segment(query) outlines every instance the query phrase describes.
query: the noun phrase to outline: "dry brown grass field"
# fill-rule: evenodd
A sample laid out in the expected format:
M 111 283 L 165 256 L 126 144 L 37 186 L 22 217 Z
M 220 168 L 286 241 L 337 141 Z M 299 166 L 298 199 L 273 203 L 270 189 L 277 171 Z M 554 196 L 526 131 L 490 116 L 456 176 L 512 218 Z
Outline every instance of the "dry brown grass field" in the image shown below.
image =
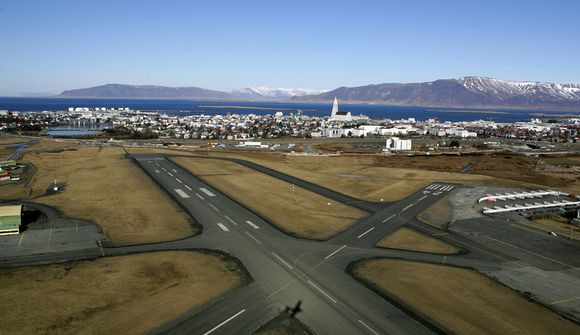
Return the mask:
M 345 204 L 339 203 L 297 186 L 293 188 L 291 184 L 285 182 L 232 162 L 212 159 L 178 157 L 173 160 L 221 191 L 257 213 L 286 232 L 301 237 L 313 239 L 326 239 L 342 231 L 351 225 L 357 219 L 368 214 Z
M 459 248 L 436 239 L 423 233 L 414 230 L 406 227 L 402 227 L 388 235 L 375 246 L 386 248 L 400 249 L 414 251 L 434 253 L 445 254 L 453 254 L 459 252 Z
M 560 316 L 549 309 L 528 300 L 523 296 L 483 275 L 471 270 L 447 266 L 396 260 L 376 259 L 359 263 L 354 270 L 354 274 L 375 287 L 386 295 L 395 299 L 417 312 L 448 333 L 465 334 L 579 334 L 580 326 Z
M 185 237 L 194 233 L 185 213 L 135 163 L 125 157 L 123 149 L 115 147 L 90 147 L 72 151 L 33 153 L 26 154 L 22 160 L 32 162 L 38 170 L 29 185 L 4 188 L 0 198 L 26 198 L 33 197 L 35 201 L 56 207 L 66 217 L 92 220 L 102 228 L 112 242 L 119 244 L 147 243 L 172 240 Z M 64 191 L 53 195 L 44 195 L 47 188 L 53 181 L 56 174 L 57 181 L 66 183 Z
M 451 205 L 449 202 L 448 197 L 444 197 L 439 200 L 426 209 L 421 212 L 417 215 L 417 219 L 422 222 L 439 228 L 443 228 L 451 221 L 452 213 Z
M 89 261 L 52 265 L 0 270 L 0 313 L 2 317 L 1 334 L 142 334 L 189 311 L 212 301 L 242 284 L 245 276 L 235 263 L 218 255 L 199 252 L 179 251 L 168 251 L 106 258 Z

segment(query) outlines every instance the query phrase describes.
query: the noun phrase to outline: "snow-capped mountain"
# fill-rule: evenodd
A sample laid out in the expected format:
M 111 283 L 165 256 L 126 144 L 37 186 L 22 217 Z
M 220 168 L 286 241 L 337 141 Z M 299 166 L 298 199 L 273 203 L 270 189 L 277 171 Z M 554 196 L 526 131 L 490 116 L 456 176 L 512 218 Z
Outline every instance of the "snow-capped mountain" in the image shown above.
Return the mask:
M 364 102 L 378 102 L 392 104 L 417 105 L 456 107 L 492 107 L 496 106 L 513 107 L 546 108 L 580 108 L 580 84 L 564 84 L 540 82 L 531 82 L 511 81 L 482 77 L 461 77 L 454 79 L 446 79 L 420 83 L 389 83 L 356 87 L 343 87 L 322 94 L 305 96 L 292 99 L 307 101 L 329 101 L 336 97 L 341 101 Z
M 306 88 L 279 88 L 257 87 L 246 87 L 246 88 L 235 90 L 231 93 L 242 98 L 251 99 L 288 99 L 294 97 L 299 97 L 307 95 L 315 95 L 323 93 L 329 90 L 312 89 Z

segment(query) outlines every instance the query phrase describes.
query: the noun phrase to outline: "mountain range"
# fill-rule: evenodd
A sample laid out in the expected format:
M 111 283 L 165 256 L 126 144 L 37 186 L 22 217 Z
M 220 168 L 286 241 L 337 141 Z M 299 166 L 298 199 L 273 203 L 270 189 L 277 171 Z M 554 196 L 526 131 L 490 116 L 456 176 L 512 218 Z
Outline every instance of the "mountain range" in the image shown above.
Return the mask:
M 110 84 L 88 88 L 64 91 L 57 97 L 124 98 L 177 98 L 207 100 L 248 100 L 252 101 L 275 100 L 286 100 L 300 102 L 330 102 L 336 97 L 342 102 L 363 103 L 449 107 L 491 107 L 553 109 L 561 109 L 580 108 L 580 84 L 562 84 L 556 83 L 511 81 L 482 77 L 462 77 L 454 79 L 441 79 L 430 82 L 414 83 L 387 83 L 353 87 L 340 87 L 331 91 L 311 89 L 301 89 L 252 87 L 226 92 L 205 89 L 197 87 L 170 87 L 146 85 L 142 86 L 115 84 Z

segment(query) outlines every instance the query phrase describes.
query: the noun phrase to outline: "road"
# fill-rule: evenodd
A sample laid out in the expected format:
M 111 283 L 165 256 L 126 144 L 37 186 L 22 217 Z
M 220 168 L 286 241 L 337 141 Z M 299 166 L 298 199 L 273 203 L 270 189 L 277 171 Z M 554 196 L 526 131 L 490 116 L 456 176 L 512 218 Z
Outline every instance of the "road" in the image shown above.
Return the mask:
M 247 209 L 161 155 L 133 155 L 132 157 L 146 173 L 204 228 L 201 235 L 170 242 L 122 247 L 100 247 L 83 251 L 35 255 L 0 260 L 0 267 L 122 255 L 130 253 L 203 248 L 225 252 L 237 258 L 245 267 L 252 278 L 251 283 L 234 291 L 215 304 L 207 306 L 197 313 L 185 315 L 156 329 L 153 333 L 182 334 L 249 334 L 277 315 L 287 306 L 292 306 L 301 299 L 303 312 L 296 316 L 317 334 L 427 334 L 441 331 L 428 321 L 406 312 L 375 293 L 353 278 L 345 271 L 349 265 L 357 260 L 374 257 L 386 257 L 470 267 L 482 272 L 499 271 L 503 264 L 519 260 L 491 244 L 478 243 L 462 234 L 442 230 L 417 222 L 415 216 L 458 186 L 448 183 L 433 184 L 396 203 L 372 203 L 361 201 L 322 187 L 250 162 L 235 159 L 231 160 L 318 193 L 334 200 L 344 202 L 368 212 L 369 216 L 343 232 L 326 241 L 311 241 L 286 235 Z M 374 248 L 375 243 L 404 224 L 459 247 L 463 251 L 455 255 L 442 255 L 399 250 Z

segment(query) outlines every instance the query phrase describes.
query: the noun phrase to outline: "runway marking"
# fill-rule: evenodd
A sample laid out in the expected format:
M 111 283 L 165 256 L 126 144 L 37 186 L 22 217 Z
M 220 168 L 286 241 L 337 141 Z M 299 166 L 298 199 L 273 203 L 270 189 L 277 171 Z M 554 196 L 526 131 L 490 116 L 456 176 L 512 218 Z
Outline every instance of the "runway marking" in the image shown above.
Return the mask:
M 535 252 L 524 249 L 516 246 L 496 239 L 485 235 L 481 235 L 486 238 L 497 242 L 505 245 L 528 253 L 545 259 L 570 268 L 574 270 L 576 270 L 577 269 L 570 265 L 551 258 L 544 256 Z
M 293 267 L 283 259 L 274 252 L 272 252 L 273 255 L 288 267 L 291 269 L 293 269 Z
M 190 196 L 181 189 L 174 189 L 175 192 L 183 198 L 190 198 Z
M 52 224 L 49 230 L 48 243 L 48 247 L 50 247 L 50 243 L 52 232 Z
M 424 196 L 417 200 L 420 201 L 421 201 L 427 197 L 426 195 Z
M 447 255 L 445 255 L 444 257 L 443 255 L 442 264 L 445 264 L 447 259 Z
M 175 178 L 177 182 L 178 181 L 180 183 L 184 183 L 180 180 L 181 179 Z
M 163 171 L 167 172 L 167 170 L 163 167 L 161 167 Z
M 188 185 L 184 185 L 188 190 L 192 191 L 192 190 Z
M 358 320 L 359 324 L 360 323 L 375 335 L 379 335 L 379 333 L 378 333 L 373 329 L 361 320 Z
M 386 219 L 382 221 L 384 223 L 389 220 L 397 214 L 394 214 L 392 215 Z
M 333 252 L 324 258 L 324 259 L 328 259 L 329 258 L 343 249 L 348 245 L 343 245 L 343 246 Z
M 172 169 L 172 170 L 174 173 L 178 173 L 178 171 L 176 169 Z
M 225 225 L 221 223 L 217 223 L 217 224 L 223 231 L 228 232 L 229 230 Z
M 224 321 L 216 326 L 210 330 L 204 333 L 203 335 L 207 335 L 210 334 L 219 328 L 223 326 L 223 325 L 237 317 L 246 311 L 244 308 L 243 310 L 242 310 Z
M 233 220 L 226 215 L 224 217 L 228 220 L 233 224 L 237 226 L 238 224 Z
M 211 203 L 209 203 L 209 206 L 215 210 L 215 211 L 219 212 L 219 209 Z
M 20 247 L 24 236 L 24 233 L 22 233 L 19 240 L 18 245 L 18 247 Z
M 259 227 L 252 222 L 248 220 L 249 221 L 244 221 L 253 228 L 255 229 L 259 229 Z
M 249 232 L 245 232 L 245 233 L 259 244 L 263 244 L 261 242 L 250 233 Z
M 358 236 L 357 239 L 359 239 L 371 231 L 375 229 L 375 227 L 373 227 L 369 229 L 363 233 Z
M 310 280 L 308 280 L 308 284 L 309 283 L 320 292 L 325 296 L 333 302 L 336 303 L 338 302 L 334 299 L 320 288 Z
M 158 175 L 160 172 L 160 171 L 156 169 L 155 170 L 155 171 Z
M 572 301 L 580 299 L 580 296 L 576 296 L 574 297 L 573 297 L 565 299 L 555 301 L 550 303 L 550 305 L 554 305 L 558 304 Z
M 100 247 L 101 256 L 104 257 L 105 257 L 105 255 L 104 251 L 102 247 Z
M 202 196 L 197 193 L 195 193 L 196 196 L 203 200 L 205 200 Z
M 201 188 L 199 189 L 207 195 L 211 197 L 213 197 L 216 195 L 210 191 L 206 188 Z
M 455 186 L 451 186 L 448 190 L 449 191 L 451 191 L 454 187 Z
M 413 206 L 415 204 L 411 204 L 409 205 L 403 209 L 401 210 L 404 211 Z
M 169 172 L 166 173 L 171 176 L 172 177 L 173 177 L 173 173 Z

